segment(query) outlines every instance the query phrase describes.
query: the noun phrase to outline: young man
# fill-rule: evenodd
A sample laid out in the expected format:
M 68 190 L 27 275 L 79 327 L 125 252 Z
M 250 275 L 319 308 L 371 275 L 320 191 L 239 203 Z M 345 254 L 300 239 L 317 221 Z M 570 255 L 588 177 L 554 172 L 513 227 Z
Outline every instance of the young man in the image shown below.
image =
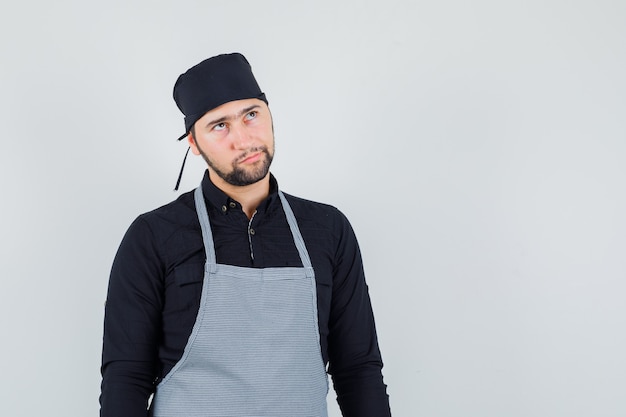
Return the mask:
M 209 166 L 200 186 L 169 204 L 138 217 L 129 228 L 119 248 L 111 272 L 105 314 L 102 370 L 101 417 L 229 416 L 326 417 L 327 364 L 344 417 L 390 417 L 388 398 L 381 374 L 382 363 L 358 245 L 348 220 L 334 207 L 283 194 L 269 170 L 274 153 L 273 120 L 264 94 L 260 89 L 244 56 L 236 53 L 208 58 L 181 75 L 174 86 L 174 99 L 185 116 L 186 137 L 193 153 L 203 157 Z

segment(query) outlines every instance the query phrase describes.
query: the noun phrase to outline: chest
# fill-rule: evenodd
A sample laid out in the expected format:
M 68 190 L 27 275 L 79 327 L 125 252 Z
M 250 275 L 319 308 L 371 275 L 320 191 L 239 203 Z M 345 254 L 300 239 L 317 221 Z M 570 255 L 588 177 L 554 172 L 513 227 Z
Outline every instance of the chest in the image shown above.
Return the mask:
M 206 255 L 199 223 L 197 226 L 179 230 L 167 240 L 162 306 L 163 334 L 168 336 L 173 341 L 186 340 L 194 324 L 199 307 L 203 287 L 204 267 Z M 229 218 L 225 216 L 211 216 L 211 222 L 216 258 L 219 264 L 253 268 L 298 267 L 302 264 L 286 219 L 276 216 L 254 219 L 249 227 L 247 220 Z M 302 221 L 299 225 L 315 274 L 319 327 L 322 346 L 326 345 L 332 298 L 332 288 L 334 264 L 334 252 L 331 236 L 322 232 L 312 222 Z M 165 347 L 169 345 L 168 340 L 164 340 Z

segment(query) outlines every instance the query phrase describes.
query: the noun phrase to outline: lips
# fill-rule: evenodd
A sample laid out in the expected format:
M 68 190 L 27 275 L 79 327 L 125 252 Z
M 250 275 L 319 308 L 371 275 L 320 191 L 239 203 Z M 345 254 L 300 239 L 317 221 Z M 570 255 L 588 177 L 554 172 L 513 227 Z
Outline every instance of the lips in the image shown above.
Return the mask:
M 244 164 L 249 163 L 253 163 L 260 159 L 262 152 L 257 152 L 247 156 L 238 163 Z
M 250 149 L 246 152 L 238 159 L 236 163 L 238 164 L 242 164 L 253 163 L 259 160 L 262 156 L 262 155 L 265 151 L 265 149 L 261 148 L 252 148 L 254 149 Z

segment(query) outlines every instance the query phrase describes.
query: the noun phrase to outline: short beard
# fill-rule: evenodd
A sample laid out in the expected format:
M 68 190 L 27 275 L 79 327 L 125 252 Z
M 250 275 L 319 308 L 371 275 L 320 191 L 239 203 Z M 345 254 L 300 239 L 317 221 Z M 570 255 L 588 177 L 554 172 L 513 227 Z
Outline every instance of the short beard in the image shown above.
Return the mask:
M 202 156 L 210 168 L 222 179 L 229 184 L 235 186 L 245 186 L 253 184 L 259 181 L 267 176 L 274 155 L 270 153 L 267 147 L 264 146 L 251 148 L 232 162 L 232 171 L 227 173 L 218 168 L 214 162 L 198 147 L 199 150 Z M 259 163 L 259 165 L 250 171 L 243 169 L 236 163 L 246 158 L 250 153 L 259 152 L 259 151 L 263 153 L 265 157 Z

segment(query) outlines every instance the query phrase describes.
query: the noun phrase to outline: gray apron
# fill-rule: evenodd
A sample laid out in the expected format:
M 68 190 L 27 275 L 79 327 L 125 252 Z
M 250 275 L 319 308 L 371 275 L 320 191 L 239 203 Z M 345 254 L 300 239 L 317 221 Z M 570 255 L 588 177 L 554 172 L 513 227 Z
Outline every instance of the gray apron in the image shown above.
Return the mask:
M 310 259 L 292 211 L 283 194 L 279 194 L 303 267 L 268 268 L 260 269 L 217 264 L 211 229 L 202 190 L 199 186 L 195 191 L 195 203 L 202 231 L 206 255 L 206 261 L 200 306 L 195 323 L 181 359 L 158 385 L 152 404 L 153 417 L 327 417 L 326 397 L 328 390 L 328 381 L 321 353 L 319 336 L 315 278 Z

